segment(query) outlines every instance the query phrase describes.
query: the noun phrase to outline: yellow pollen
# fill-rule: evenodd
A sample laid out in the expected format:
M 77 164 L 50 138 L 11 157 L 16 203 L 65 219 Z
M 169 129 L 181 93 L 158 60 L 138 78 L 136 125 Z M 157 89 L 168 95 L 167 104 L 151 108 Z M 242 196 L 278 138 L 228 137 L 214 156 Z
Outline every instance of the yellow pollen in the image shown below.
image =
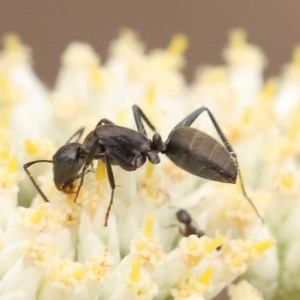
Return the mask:
M 5 50 L 11 52 L 9 51 L 14 51 L 19 50 L 22 46 L 21 40 L 20 40 L 19 36 L 16 35 L 11 33 L 4 36 L 3 41 Z
M 208 267 L 200 278 L 199 281 L 202 284 L 206 286 L 207 286 L 207 285 L 211 279 L 213 274 L 213 270 L 214 271 L 212 267 Z
M 207 252 L 210 252 L 214 250 L 225 243 L 226 242 L 226 238 L 222 235 L 221 234 L 217 234 L 215 238 L 210 241 L 206 243 L 204 247 Z
M 292 127 L 291 125 L 290 131 L 288 137 L 290 142 L 292 143 L 296 142 L 297 137 L 299 133 L 300 125 L 300 124 L 297 120 L 297 122 L 293 122 Z
M 168 48 L 168 51 L 176 55 L 180 55 L 184 54 L 187 48 L 189 43 L 187 38 L 186 35 L 182 34 L 176 34 L 176 35 L 172 37 L 171 41 Z
M 269 100 L 273 98 L 275 94 L 277 86 L 275 80 L 269 80 L 265 85 L 263 90 L 262 95 L 263 100 Z
M 130 276 L 130 280 L 134 282 L 135 282 L 139 281 L 140 277 L 141 263 L 140 259 L 135 258 L 133 259 L 132 260 L 132 270 Z
M 248 108 L 246 108 L 242 116 L 242 121 L 241 119 L 242 126 L 246 126 L 245 127 L 250 123 L 252 115 L 252 110 L 249 106 Z
M 8 79 L 3 75 L 0 74 L 0 93 L 7 97 L 9 96 L 11 91 Z
M 148 86 L 146 93 L 146 103 L 149 105 L 154 105 L 155 101 L 156 88 L 155 83 L 150 83 Z
M 275 242 L 274 240 L 268 240 L 258 243 L 253 247 L 254 249 L 257 253 L 261 253 L 273 246 Z
M 35 224 L 35 225 L 39 224 L 44 217 L 45 217 L 46 213 L 46 209 L 45 207 L 41 207 L 36 213 L 31 216 L 31 223 Z
M 102 180 L 106 178 L 106 168 L 105 164 L 101 161 L 99 160 L 97 164 L 96 175 L 96 179 L 98 180 Z
M 12 157 L 9 162 L 8 165 L 8 172 L 11 173 L 15 173 L 17 171 L 18 161 L 16 157 Z
M 154 164 L 153 164 L 148 161 L 147 164 L 145 174 L 145 179 L 151 179 L 153 176 L 154 168 Z
M 10 150 L 8 146 L 4 147 L 0 152 L 0 159 L 7 160 L 9 158 Z
M 154 221 L 154 216 L 152 213 L 148 215 L 146 222 L 146 224 L 144 232 L 144 236 L 150 238 L 152 236 Z
M 118 112 L 118 117 L 117 115 L 118 123 L 118 124 L 122 126 L 126 125 L 126 117 L 127 113 L 126 109 L 119 109 Z
M 96 85 L 100 83 L 102 78 L 101 70 L 100 66 L 96 64 L 96 65 L 91 66 L 90 69 L 90 79 L 91 83 Z
M 0 120 L 0 128 L 6 128 L 8 127 L 9 117 L 8 109 L 3 109 L 2 113 L 1 111 Z M 0 84 L 1 85 L 1 82 Z M 1 90 L 1 87 L 0 88 Z
M 36 144 L 29 140 L 25 140 L 25 148 L 27 152 L 27 153 L 32 154 L 36 154 L 38 151 L 38 146 L 37 148 Z
M 245 31 L 246 30 L 240 29 L 242 28 L 238 28 L 230 31 L 229 36 L 229 43 L 230 47 L 243 47 L 246 43 L 247 39 L 247 35 Z
M 73 274 L 73 276 L 77 279 L 75 280 L 80 280 L 84 277 L 85 273 L 86 273 L 84 267 L 82 266 L 77 267 L 74 271 Z
M 300 64 L 300 44 L 299 44 L 294 48 L 292 60 L 292 64 L 295 66 L 298 66 L 299 68 Z
M 288 172 L 290 173 L 283 174 L 281 178 L 281 182 L 284 187 L 284 188 L 288 189 L 292 189 L 294 184 L 293 176 L 292 173 Z

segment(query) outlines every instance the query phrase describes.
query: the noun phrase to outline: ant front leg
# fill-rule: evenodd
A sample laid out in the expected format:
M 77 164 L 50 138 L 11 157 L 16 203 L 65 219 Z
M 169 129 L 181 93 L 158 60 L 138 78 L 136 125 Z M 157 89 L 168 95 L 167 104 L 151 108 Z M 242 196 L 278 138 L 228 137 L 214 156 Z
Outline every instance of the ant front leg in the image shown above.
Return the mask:
M 206 111 L 208 114 L 212 122 L 222 141 L 225 147 L 230 154 L 235 163 L 240 181 L 242 192 L 244 196 L 252 207 L 263 223 L 264 221 L 262 217 L 255 206 L 252 201 L 248 196 L 245 189 L 243 179 L 241 174 L 237 157 L 237 155 L 233 149 L 218 123 L 217 122 L 213 115 L 208 108 L 204 107 L 200 107 L 185 118 L 179 123 L 175 126 L 174 130 L 181 127 L 189 127 L 200 115 L 202 113 Z
M 143 119 L 150 128 L 156 133 L 156 129 L 143 112 L 137 105 L 133 105 L 133 107 L 132 107 L 136 125 L 138 129 L 138 131 L 147 137 L 147 133 L 146 131 L 143 123 L 142 120 Z M 151 163 L 156 164 L 160 162 L 160 159 L 158 155 L 155 151 L 151 151 L 151 152 L 146 153 L 146 155 Z
M 29 178 L 41 196 L 45 202 L 49 202 L 49 201 L 37 183 L 28 169 L 31 165 L 42 162 L 52 163 L 52 161 L 50 160 L 39 160 L 35 161 L 29 162 L 23 165 L 23 167 Z

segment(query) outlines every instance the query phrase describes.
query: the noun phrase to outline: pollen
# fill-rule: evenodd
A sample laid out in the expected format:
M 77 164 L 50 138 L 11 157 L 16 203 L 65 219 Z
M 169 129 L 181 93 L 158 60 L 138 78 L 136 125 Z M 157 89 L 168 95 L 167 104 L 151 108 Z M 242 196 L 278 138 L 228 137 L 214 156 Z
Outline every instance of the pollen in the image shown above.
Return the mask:
M 9 161 L 8 166 L 8 172 L 11 173 L 15 173 L 17 172 L 18 162 L 18 161 L 16 157 L 12 157 Z
M 57 254 L 58 250 L 55 246 L 51 246 L 41 241 L 37 240 L 31 240 L 27 245 L 25 248 L 25 258 L 33 264 L 37 266 L 44 266 L 49 263 L 50 260 Z
M 154 164 L 153 164 L 148 161 L 147 164 L 145 174 L 145 179 L 151 179 L 153 177 L 154 169 Z
M 293 53 L 292 60 L 292 64 L 297 67 L 300 67 L 300 44 L 296 45 L 298 46 L 295 46 Z
M 180 246 L 181 247 L 184 261 L 188 266 L 198 266 L 199 264 L 204 258 L 209 259 L 213 257 L 215 252 L 211 250 L 212 246 L 211 244 L 208 244 L 211 240 L 211 239 L 205 236 L 203 236 L 199 238 L 195 235 L 190 235 L 189 237 L 181 239 Z M 206 250 L 206 247 L 207 243 L 208 245 L 209 251 Z
M 146 224 L 144 232 L 144 236 L 150 238 L 152 236 L 154 221 L 154 215 L 152 214 L 150 214 L 147 218 Z
M 254 245 L 253 247 L 254 251 L 258 253 L 259 254 L 263 253 L 265 251 L 270 248 L 274 246 L 275 242 L 274 240 L 266 240 L 261 242 L 260 242 Z
M 153 82 L 149 84 L 147 88 L 146 95 L 146 104 L 150 106 L 154 105 L 155 104 L 156 94 L 156 86 L 154 82 Z
M 199 280 L 200 283 L 206 286 L 207 286 L 211 279 L 212 278 L 214 269 L 212 267 L 208 267 L 202 275 Z
M 176 34 L 172 39 L 168 48 L 168 51 L 173 54 L 176 55 L 183 55 L 187 49 L 189 44 L 188 39 L 185 34 Z
M 41 207 L 31 215 L 31 223 L 35 225 L 39 224 L 43 219 L 44 217 L 45 219 L 46 213 L 47 211 L 45 206 L 43 206 Z
M 105 279 L 109 274 L 111 270 L 111 267 L 113 263 L 113 256 L 109 253 L 107 249 L 106 249 L 103 254 L 97 255 L 91 257 L 86 261 L 85 265 L 87 268 L 88 272 L 92 277 L 98 281 L 101 281 Z
M 275 94 L 277 89 L 277 83 L 273 78 L 272 80 L 268 80 L 264 87 L 262 92 L 261 99 L 265 102 L 270 102 L 270 100 L 273 100 Z
M 241 274 L 245 272 L 249 265 L 252 261 L 252 257 L 250 252 L 251 246 L 250 248 L 249 242 L 241 240 L 235 240 L 228 243 L 227 243 L 222 246 L 220 256 L 223 260 L 228 269 L 234 274 Z
M 79 281 L 80 280 L 85 276 L 86 272 L 85 268 L 82 265 L 78 265 L 78 267 L 77 265 L 73 271 L 73 275 L 75 279 Z
M 120 126 L 124 126 L 126 125 L 127 109 L 123 108 L 119 108 L 117 112 L 117 115 L 118 123 Z
M 22 43 L 20 37 L 14 34 L 8 34 L 4 36 L 3 41 L 5 50 L 9 52 L 19 51 L 22 47 Z
M 216 249 L 221 246 L 226 242 L 226 238 L 222 235 L 218 233 L 217 233 L 215 238 L 210 241 L 207 242 L 204 247 L 207 252 L 210 252 Z
M 205 271 L 203 275 L 199 278 L 198 274 L 191 272 L 184 274 L 180 280 L 176 288 L 171 290 L 172 295 L 174 296 L 174 300 L 180 300 L 189 299 L 189 297 L 194 296 L 199 296 L 195 299 L 204 299 L 202 298 L 198 298 L 200 297 L 204 294 L 207 289 L 207 286 L 211 278 L 213 273 L 213 269 L 209 266 Z
M 100 159 L 97 164 L 96 175 L 96 179 L 100 181 L 100 180 L 104 180 L 106 177 L 106 166 Z
M 229 45 L 232 47 L 241 47 L 245 45 L 247 41 L 247 35 L 245 30 L 240 28 L 236 28 L 236 29 L 231 30 L 229 34 Z
M 25 140 L 25 148 L 27 152 L 27 153 L 32 154 L 36 154 L 38 152 L 38 148 L 36 144 L 30 140 Z
M 154 218 L 153 214 L 150 214 L 147 219 L 145 229 L 143 234 L 136 238 L 131 241 L 130 253 L 136 258 L 140 259 L 144 267 L 148 269 L 152 269 L 156 267 L 161 264 L 164 258 L 164 254 L 162 246 L 159 242 L 158 238 L 153 234 L 153 226 Z
M 142 262 L 138 259 L 134 258 L 132 260 L 132 269 L 130 275 L 130 280 L 134 282 L 135 282 L 139 281 L 140 277 L 141 263 Z

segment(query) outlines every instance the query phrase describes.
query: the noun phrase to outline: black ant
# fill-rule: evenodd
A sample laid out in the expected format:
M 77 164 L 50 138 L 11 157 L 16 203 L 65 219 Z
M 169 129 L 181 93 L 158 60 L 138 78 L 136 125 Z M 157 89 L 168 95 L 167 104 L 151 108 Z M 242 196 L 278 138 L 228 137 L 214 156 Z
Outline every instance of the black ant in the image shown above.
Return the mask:
M 112 190 L 110 201 L 105 218 L 105 226 L 106 226 L 113 201 L 115 182 L 111 165 L 117 165 L 127 171 L 134 171 L 142 166 L 148 159 L 153 165 L 161 162 L 158 153 L 166 154 L 172 162 L 189 173 L 210 180 L 234 184 L 239 176 L 243 194 L 249 202 L 261 220 L 263 220 L 256 208 L 246 193 L 239 168 L 236 154 L 211 113 L 206 107 L 201 107 L 190 114 L 179 123 L 171 132 L 166 142 L 163 142 L 161 137 L 143 112 L 137 105 L 133 105 L 133 113 L 138 131 L 116 125 L 107 119 L 101 119 L 93 131 L 88 134 L 82 144 L 78 142 L 69 143 L 77 135 L 79 140 L 85 128 L 80 128 L 68 141 L 65 145 L 58 149 L 51 160 L 38 160 L 24 164 L 24 169 L 43 199 L 48 203 L 48 200 L 28 170 L 31 165 L 41 162 L 48 162 L 53 163 L 54 183 L 59 190 L 65 193 L 73 193 L 75 180 L 80 179 L 74 200 L 78 197 L 87 169 L 91 165 L 93 160 L 101 160 L 105 163 L 109 181 Z M 216 140 L 207 134 L 190 126 L 203 111 L 207 112 L 225 147 Z M 148 138 L 142 118 L 155 133 L 152 140 Z
M 198 229 L 196 225 L 194 223 L 190 215 L 186 210 L 180 209 L 176 214 L 178 221 L 184 225 L 184 229 L 183 229 L 180 227 L 179 226 L 180 231 L 183 236 L 187 237 L 191 235 L 197 235 L 199 238 L 203 236 L 204 234 L 204 232 L 202 230 Z

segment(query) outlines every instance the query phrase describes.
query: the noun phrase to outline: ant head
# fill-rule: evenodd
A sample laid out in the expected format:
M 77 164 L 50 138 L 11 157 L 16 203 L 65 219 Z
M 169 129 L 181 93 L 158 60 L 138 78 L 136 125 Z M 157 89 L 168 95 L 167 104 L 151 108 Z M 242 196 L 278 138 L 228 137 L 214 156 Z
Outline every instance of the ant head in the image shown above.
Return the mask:
M 86 157 L 81 150 L 81 143 L 69 143 L 59 148 L 52 158 L 53 166 L 54 182 L 57 188 L 62 191 L 66 193 L 70 193 L 73 187 L 73 183 L 79 173 L 80 169 L 83 167 Z
M 179 210 L 176 214 L 178 220 L 182 223 L 187 225 L 191 223 L 192 221 L 192 220 L 189 214 L 186 210 L 180 209 L 182 210 Z

